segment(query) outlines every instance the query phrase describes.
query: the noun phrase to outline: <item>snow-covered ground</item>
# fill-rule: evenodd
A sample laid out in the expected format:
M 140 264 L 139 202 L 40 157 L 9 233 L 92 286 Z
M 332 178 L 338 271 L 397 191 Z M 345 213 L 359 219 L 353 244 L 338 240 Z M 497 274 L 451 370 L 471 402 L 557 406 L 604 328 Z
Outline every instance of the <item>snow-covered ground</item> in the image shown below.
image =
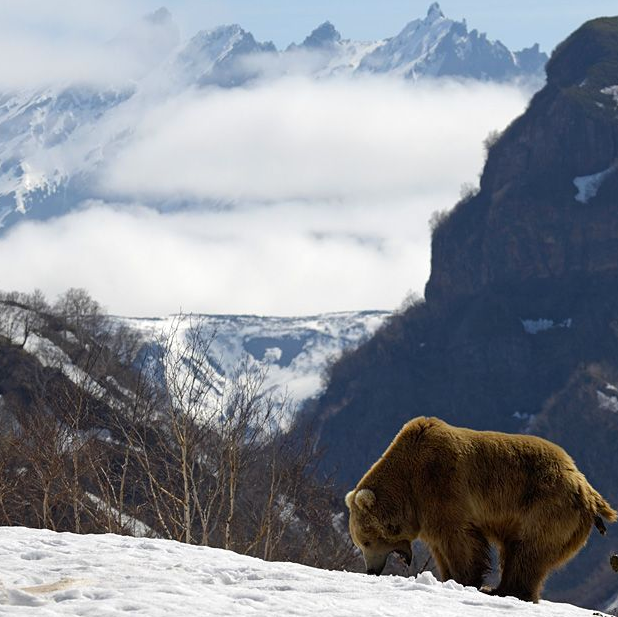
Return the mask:
M 545 616 L 567 617 L 592 616 L 594 612 L 569 605 L 544 602 L 536 605 L 511 598 L 494 598 L 452 582 L 440 583 L 428 572 L 415 578 L 384 577 L 320 570 L 290 563 L 270 563 L 218 549 L 190 546 L 166 540 L 142 539 L 112 535 L 78 535 L 20 528 L 0 528 L 0 615 L 36 615 L 42 617 L 65 615 L 96 617 L 137 614 L 150 616 L 271 616 L 385 617 L 406 615 L 428 617 L 509 615 L 522 617 Z

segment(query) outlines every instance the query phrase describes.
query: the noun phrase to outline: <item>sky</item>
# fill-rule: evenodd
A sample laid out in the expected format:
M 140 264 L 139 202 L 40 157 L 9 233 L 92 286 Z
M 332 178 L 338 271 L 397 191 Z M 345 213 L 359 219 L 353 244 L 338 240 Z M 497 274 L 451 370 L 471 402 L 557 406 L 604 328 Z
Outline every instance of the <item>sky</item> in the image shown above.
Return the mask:
M 296 76 L 236 90 L 177 96 L 134 111 L 124 122 L 131 129 L 132 139 L 104 166 L 100 185 L 110 188 L 110 196 L 84 203 L 78 211 L 46 222 L 25 222 L 0 239 L 0 264 L 19 264 L 2 272 L 2 288 L 28 291 L 39 287 L 50 297 L 70 287 L 85 287 L 112 313 L 128 315 L 156 315 L 178 311 L 302 315 L 333 311 L 396 308 L 409 293 L 422 295 L 430 268 L 430 235 L 428 222 L 434 212 L 449 209 L 459 200 L 462 185 L 477 185 L 484 159 L 483 142 L 490 131 L 501 130 L 524 110 L 531 93 L 511 85 L 437 83 L 413 84 L 375 77 L 350 81 L 342 78 L 319 82 Z M 161 4 L 150 0 L 61 0 L 2 0 L 0 15 L 0 78 L 39 80 L 87 73 L 100 64 L 101 44 Z M 199 29 L 237 21 L 261 40 L 273 39 L 280 48 L 304 38 L 312 28 L 329 18 L 346 37 L 364 39 L 386 37 L 399 31 L 408 20 L 425 15 L 429 2 L 352 0 L 300 2 L 296 0 L 175 0 L 166 3 L 186 40 Z M 548 51 L 584 19 L 611 12 L 610 2 L 565 3 L 522 1 L 518 3 L 444 0 L 441 5 L 445 15 L 460 18 L 516 49 L 538 41 Z M 181 195 L 189 202 L 209 201 L 218 207 L 173 213 L 157 211 L 148 205 Z M 94 149 L 93 142 L 72 139 L 60 154 L 73 163 Z M 120 204 L 114 196 L 121 193 L 130 197 Z
M 301 40 L 315 27 L 327 19 L 335 24 L 345 38 L 368 40 L 394 36 L 408 21 L 425 15 L 430 0 L 270 0 L 109 0 L 58 0 L 52 3 L 47 0 L 2 0 L 0 31 L 50 40 L 104 40 L 115 34 L 119 24 L 128 22 L 163 5 L 171 11 L 186 37 L 201 29 L 206 29 L 225 23 L 238 23 L 255 34 L 257 40 L 273 40 L 279 48 Z M 615 0 L 593 0 L 586 2 L 571 0 L 517 0 L 443 0 L 440 4 L 445 15 L 455 19 L 466 17 L 469 27 L 487 32 L 490 39 L 499 39 L 510 48 L 518 49 L 538 42 L 547 53 L 573 30 L 586 20 L 603 15 L 616 15 L 618 11 Z

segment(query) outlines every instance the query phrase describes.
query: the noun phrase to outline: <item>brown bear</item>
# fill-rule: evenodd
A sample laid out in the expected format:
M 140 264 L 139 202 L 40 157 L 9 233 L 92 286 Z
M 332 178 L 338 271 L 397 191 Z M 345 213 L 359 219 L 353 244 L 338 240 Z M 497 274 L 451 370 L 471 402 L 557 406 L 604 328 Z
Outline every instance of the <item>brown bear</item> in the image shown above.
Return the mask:
M 462 584 L 481 588 L 484 576 L 490 569 L 490 543 L 496 544 L 500 554 L 501 582 L 492 593 L 515 596 L 523 600 L 538 602 L 544 581 L 550 572 L 571 558 L 586 542 L 593 523 L 604 534 L 603 517 L 613 523 L 618 514 L 589 483 L 568 454 L 560 447 L 539 437 L 489 432 L 453 427 L 436 418 L 418 417 L 405 425 L 382 456 L 363 477 L 355 489 L 346 495 L 346 503 L 350 511 L 350 534 L 357 547 L 362 551 L 368 574 L 381 574 L 390 553 L 397 552 L 411 562 L 411 541 L 418 538 L 428 545 L 444 580 L 453 579 Z

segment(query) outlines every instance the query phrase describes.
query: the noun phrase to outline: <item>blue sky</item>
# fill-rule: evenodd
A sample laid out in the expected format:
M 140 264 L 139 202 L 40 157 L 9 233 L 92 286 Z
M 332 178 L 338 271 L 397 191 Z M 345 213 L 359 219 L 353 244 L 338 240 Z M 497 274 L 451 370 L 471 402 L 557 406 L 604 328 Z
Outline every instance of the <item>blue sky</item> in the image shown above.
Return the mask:
M 409 20 L 425 15 L 429 0 L 129 0 L 2 0 L 0 11 L 0 32 L 21 33 L 41 38 L 104 40 L 141 15 L 164 5 L 172 12 L 185 37 L 223 23 L 239 23 L 261 40 L 273 40 L 279 48 L 300 41 L 317 25 L 326 20 L 333 22 L 346 38 L 375 39 L 395 35 Z M 444 14 L 455 19 L 466 17 L 469 26 L 488 33 L 490 38 L 502 40 L 509 48 L 518 49 L 538 41 L 544 50 L 549 51 L 584 21 L 597 16 L 618 14 L 616 0 L 594 0 L 586 2 L 567 0 L 519 0 L 515 2 L 504 0 L 445 0 L 440 3 Z

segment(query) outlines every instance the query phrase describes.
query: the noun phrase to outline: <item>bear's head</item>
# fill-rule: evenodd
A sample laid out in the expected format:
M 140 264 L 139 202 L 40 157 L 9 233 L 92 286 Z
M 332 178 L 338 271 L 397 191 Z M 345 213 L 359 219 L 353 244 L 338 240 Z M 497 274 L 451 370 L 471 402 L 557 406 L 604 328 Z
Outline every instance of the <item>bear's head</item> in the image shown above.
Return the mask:
M 390 510 L 386 504 L 380 504 L 375 492 L 368 488 L 357 488 L 346 495 L 345 501 L 349 511 L 349 526 L 351 538 L 356 546 L 362 551 L 365 562 L 367 574 L 379 575 L 383 571 L 389 554 L 393 552 L 404 558 L 409 567 L 412 560 L 411 540 L 416 534 L 410 534 L 408 530 L 403 529 L 401 523 L 395 521 Z

